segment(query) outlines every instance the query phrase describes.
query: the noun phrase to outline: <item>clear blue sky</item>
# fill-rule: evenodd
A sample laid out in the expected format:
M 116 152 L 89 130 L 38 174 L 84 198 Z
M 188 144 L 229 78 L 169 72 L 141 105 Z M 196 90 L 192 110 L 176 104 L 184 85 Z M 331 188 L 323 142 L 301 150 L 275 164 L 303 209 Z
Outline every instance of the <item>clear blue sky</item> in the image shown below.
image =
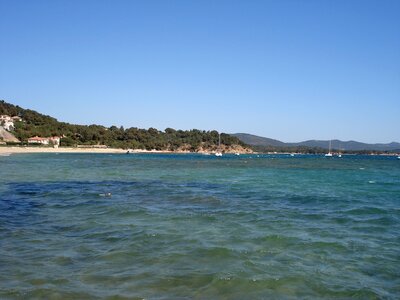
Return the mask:
M 112 125 L 144 128 L 215 129 L 225 132 L 245 132 L 292 142 L 310 139 L 351 139 L 366 142 L 381 142 L 400 141 L 400 1 L 379 0 L 375 1 L 316 0 L 210 1 L 144 1 L 59 0 L 41 1 L 0 0 L 0 98 L 27 108 L 31 108 L 71 123 Z

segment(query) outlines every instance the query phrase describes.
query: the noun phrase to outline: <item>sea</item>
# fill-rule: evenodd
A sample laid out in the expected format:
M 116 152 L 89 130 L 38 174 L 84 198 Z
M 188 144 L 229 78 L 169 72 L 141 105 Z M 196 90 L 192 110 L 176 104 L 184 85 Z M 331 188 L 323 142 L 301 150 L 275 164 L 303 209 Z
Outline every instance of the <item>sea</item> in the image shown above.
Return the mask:
M 214 156 L 197 154 L 48 154 L 16 154 L 0 157 L 0 299 L 400 299 L 400 160 L 396 157 L 347 155 L 331 158 L 315 155 L 269 155 L 263 154 Z

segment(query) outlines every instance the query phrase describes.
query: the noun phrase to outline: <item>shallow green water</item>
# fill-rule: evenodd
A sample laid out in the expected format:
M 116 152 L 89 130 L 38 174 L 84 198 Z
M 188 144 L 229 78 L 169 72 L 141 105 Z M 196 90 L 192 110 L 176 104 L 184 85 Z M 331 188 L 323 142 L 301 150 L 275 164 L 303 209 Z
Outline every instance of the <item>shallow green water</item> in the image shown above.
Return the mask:
M 321 299 L 398 299 L 400 295 L 400 161 L 393 157 L 374 157 L 352 156 L 329 159 L 318 156 L 286 156 L 250 155 L 217 157 L 196 155 L 29 154 L 0 157 L 0 299 L 50 298 L 75 299 L 105 298 L 170 299 Z

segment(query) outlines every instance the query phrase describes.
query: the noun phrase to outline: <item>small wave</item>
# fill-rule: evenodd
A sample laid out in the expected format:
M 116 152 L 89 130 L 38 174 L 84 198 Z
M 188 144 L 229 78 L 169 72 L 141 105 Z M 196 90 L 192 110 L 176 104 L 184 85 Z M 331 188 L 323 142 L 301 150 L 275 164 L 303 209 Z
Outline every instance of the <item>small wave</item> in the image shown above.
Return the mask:
M 388 211 L 377 207 L 373 207 L 368 206 L 364 207 L 363 207 L 352 209 L 343 212 L 346 214 L 355 215 L 384 215 L 388 214 Z
M 37 288 L 26 293 L 22 293 L 26 296 L 21 298 L 29 299 L 33 298 L 34 299 L 90 299 L 94 297 L 96 295 L 90 294 L 86 292 L 80 292 L 76 291 L 72 292 L 67 291 L 63 291 L 59 289 L 55 288 L 51 289 L 52 288 Z
M 73 259 L 70 257 L 64 256 L 60 256 L 53 259 L 55 260 L 52 261 L 58 265 L 63 266 L 72 265 L 73 263 Z
M 310 250 L 318 252 L 323 251 L 325 251 L 329 253 L 332 252 L 339 253 L 343 253 L 349 250 L 347 246 L 337 241 L 332 242 L 324 241 L 311 241 L 309 242 L 304 242 L 298 245 L 297 249 L 304 251 L 305 250 Z
M 268 235 L 263 237 L 257 238 L 255 240 L 256 243 L 264 243 L 270 247 L 287 247 L 293 245 L 295 245 L 301 242 L 301 239 L 294 237 L 279 235 Z
M 208 248 L 201 248 L 194 250 L 193 256 L 200 257 L 209 261 L 221 259 L 228 260 L 226 259 L 232 258 L 232 259 L 236 257 L 235 251 L 232 251 L 231 249 L 224 247 L 212 247 Z

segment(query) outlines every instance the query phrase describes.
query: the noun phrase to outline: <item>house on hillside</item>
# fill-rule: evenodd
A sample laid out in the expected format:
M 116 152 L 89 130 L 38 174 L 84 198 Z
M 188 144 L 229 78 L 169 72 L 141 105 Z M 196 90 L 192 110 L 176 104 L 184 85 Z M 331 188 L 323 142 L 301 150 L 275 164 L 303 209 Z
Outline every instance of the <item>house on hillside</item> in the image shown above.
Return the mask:
M 10 131 L 14 130 L 14 122 L 21 122 L 22 120 L 22 118 L 18 116 L 15 116 L 11 117 L 8 115 L 0 115 L 0 126 L 1 126 L 8 131 Z
M 38 137 L 40 136 L 36 136 L 34 137 L 28 138 L 28 144 L 40 144 L 47 145 L 49 144 L 49 140 L 48 138 Z
M 7 115 L 0 115 L 0 122 L 4 121 L 8 121 L 11 120 L 11 117 Z
M 19 116 L 13 116 L 12 119 L 14 122 L 22 122 L 23 121 L 21 117 Z
M 60 142 L 60 137 L 56 136 L 52 137 L 42 137 L 37 136 L 29 138 L 28 139 L 28 144 L 32 144 L 49 145 L 51 144 L 57 147 L 59 146 Z
M 11 119 L 11 121 L 9 120 L 7 121 L 2 121 L 2 127 L 8 131 L 13 131 L 14 129 L 14 123 Z

